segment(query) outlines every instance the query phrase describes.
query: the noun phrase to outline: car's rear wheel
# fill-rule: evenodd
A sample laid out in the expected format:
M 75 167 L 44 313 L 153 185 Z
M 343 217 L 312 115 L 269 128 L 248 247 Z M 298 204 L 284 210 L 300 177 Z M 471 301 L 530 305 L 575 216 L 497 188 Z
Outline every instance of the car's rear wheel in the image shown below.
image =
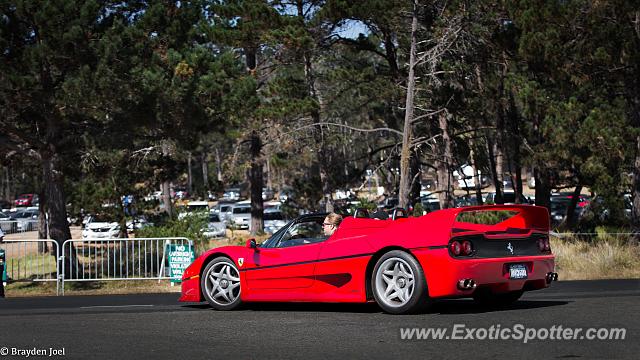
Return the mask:
M 511 291 L 511 292 L 495 294 L 489 291 L 477 291 L 473 296 L 475 302 L 483 306 L 490 307 L 501 307 L 509 305 L 516 302 L 523 295 L 524 291 L 519 290 L 517 291 Z
M 225 257 L 217 257 L 208 263 L 203 272 L 201 279 L 201 288 L 204 296 L 208 303 L 214 308 L 218 310 L 231 310 L 237 308 L 242 302 L 240 298 L 241 288 L 239 272 L 233 261 Z
M 379 306 L 386 312 L 394 314 L 399 314 L 414 313 L 422 310 L 432 302 L 428 295 L 427 286 L 424 273 L 419 263 L 410 255 L 404 251 L 394 250 L 385 254 L 377 261 L 372 274 L 371 283 L 374 297 Z

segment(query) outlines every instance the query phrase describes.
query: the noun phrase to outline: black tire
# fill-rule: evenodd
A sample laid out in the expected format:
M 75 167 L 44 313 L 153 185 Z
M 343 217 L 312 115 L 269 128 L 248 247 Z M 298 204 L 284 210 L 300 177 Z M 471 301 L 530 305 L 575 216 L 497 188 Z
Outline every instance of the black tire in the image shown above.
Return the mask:
M 504 307 L 510 305 L 514 303 L 520 299 L 524 292 L 523 290 L 514 291 L 505 293 L 494 294 L 489 291 L 477 291 L 473 296 L 474 301 L 479 304 L 486 307 L 491 307 L 495 308 Z
M 385 312 L 392 314 L 407 314 L 419 312 L 425 310 L 432 302 L 428 295 L 428 290 L 425 275 L 419 263 L 409 254 L 403 251 L 397 250 L 393 250 L 383 255 L 377 262 L 371 275 L 371 287 L 375 301 Z M 385 272 L 394 272 L 388 266 L 390 265 L 395 268 L 396 263 L 410 271 L 404 271 L 394 274 L 385 274 Z M 403 298 L 396 294 L 398 300 L 388 299 L 399 292 L 403 292 Z M 389 295 L 385 295 L 391 287 L 393 292 Z M 413 276 L 413 284 L 410 279 L 409 275 Z
M 200 281 L 201 290 L 204 297 L 213 309 L 226 311 L 238 308 L 243 303 L 240 298 L 241 288 L 238 268 L 232 260 L 226 257 L 217 257 L 210 261 L 206 266 L 202 273 Z

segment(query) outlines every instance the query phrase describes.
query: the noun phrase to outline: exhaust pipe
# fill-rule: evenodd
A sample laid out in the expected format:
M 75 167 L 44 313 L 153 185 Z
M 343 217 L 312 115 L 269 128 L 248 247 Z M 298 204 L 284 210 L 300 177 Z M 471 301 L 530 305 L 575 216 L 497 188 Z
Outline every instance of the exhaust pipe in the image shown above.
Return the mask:
M 477 285 L 475 281 L 472 279 L 462 279 L 458 281 L 457 285 L 458 289 L 463 290 L 471 290 L 475 289 Z
M 549 284 L 554 281 L 557 281 L 558 279 L 558 274 L 554 272 L 548 272 L 546 276 L 546 282 Z

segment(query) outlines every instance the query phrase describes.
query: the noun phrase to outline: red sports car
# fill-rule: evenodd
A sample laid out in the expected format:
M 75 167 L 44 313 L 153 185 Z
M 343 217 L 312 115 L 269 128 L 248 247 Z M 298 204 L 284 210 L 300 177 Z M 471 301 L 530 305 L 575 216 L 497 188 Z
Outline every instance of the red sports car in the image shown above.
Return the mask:
M 526 291 L 548 287 L 557 277 L 549 242 L 549 216 L 546 208 L 526 205 L 507 205 L 458 208 L 436 211 L 421 217 L 409 218 L 398 208 L 391 219 L 384 220 L 362 217 L 363 211 L 344 219 L 336 231 L 328 238 L 322 235 L 322 224 L 326 214 L 304 215 L 290 222 L 261 245 L 250 239 L 245 246 L 229 246 L 211 249 L 195 260 L 184 272 L 180 302 L 199 302 L 205 300 L 216 310 L 232 310 L 244 302 L 347 302 L 362 303 L 375 300 L 385 312 L 400 314 L 419 311 L 439 298 L 471 297 L 480 302 L 497 305 L 514 302 Z

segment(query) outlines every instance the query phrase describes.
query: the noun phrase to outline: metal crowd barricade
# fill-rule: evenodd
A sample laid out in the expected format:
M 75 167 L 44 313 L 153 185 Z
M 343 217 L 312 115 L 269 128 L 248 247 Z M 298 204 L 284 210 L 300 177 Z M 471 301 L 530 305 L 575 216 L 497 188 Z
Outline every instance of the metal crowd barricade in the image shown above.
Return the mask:
M 64 282 L 135 280 L 172 280 L 165 263 L 168 245 L 179 245 L 186 246 L 189 251 L 194 251 L 193 241 L 183 237 L 175 237 L 171 238 L 120 238 L 69 240 L 64 242 L 61 253 L 62 295 L 64 295 Z
M 60 294 L 59 274 L 57 260 L 59 257 L 59 250 L 58 245 L 54 240 L 48 239 L 24 239 L 18 240 L 6 239 L 0 245 L 5 251 L 5 256 L 6 260 L 5 265 L 7 279 L 7 283 L 20 282 L 56 282 L 56 294 Z
M 5 234 L 20 233 L 30 231 L 39 231 L 39 220 L 34 220 L 28 219 L 30 220 L 4 220 L 0 221 L 0 227 Z
M 18 221 L 14 220 L 4 220 L 0 221 L 0 228 L 4 233 L 5 234 L 11 234 L 19 232 L 18 229 Z

